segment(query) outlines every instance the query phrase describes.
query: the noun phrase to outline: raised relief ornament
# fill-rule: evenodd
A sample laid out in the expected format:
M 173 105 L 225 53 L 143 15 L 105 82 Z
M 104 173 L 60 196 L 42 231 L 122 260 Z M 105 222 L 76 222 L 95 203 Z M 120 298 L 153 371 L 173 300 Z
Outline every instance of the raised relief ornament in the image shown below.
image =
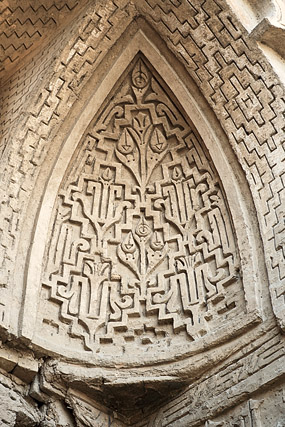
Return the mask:
M 42 282 L 46 308 L 42 316 L 42 323 L 57 325 L 59 336 L 79 340 L 83 351 L 123 354 L 128 351 L 132 354 L 147 352 L 150 345 L 156 351 L 166 351 L 174 345 L 192 342 L 198 340 L 244 311 L 245 306 L 239 269 L 239 258 L 229 211 L 218 176 L 199 136 L 189 121 L 178 108 L 178 104 L 143 58 L 138 57 L 110 95 L 109 100 L 84 135 L 71 163 L 68 167 L 54 209 L 49 241 L 46 248 L 46 261 Z M 52 314 L 49 305 L 57 308 L 57 319 Z

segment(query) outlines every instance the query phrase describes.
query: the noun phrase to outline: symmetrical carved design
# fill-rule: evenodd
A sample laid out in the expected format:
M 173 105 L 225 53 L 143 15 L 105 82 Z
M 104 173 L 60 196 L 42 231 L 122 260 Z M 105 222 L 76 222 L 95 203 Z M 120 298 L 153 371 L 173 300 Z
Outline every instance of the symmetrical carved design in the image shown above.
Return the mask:
M 187 340 L 195 340 L 244 310 L 244 303 L 241 280 L 239 276 L 239 260 L 229 213 L 217 175 L 199 137 L 179 111 L 159 80 L 140 56 L 114 92 L 109 102 L 94 121 L 83 138 L 63 181 L 55 208 L 48 247 L 43 286 L 50 289 L 50 300 L 60 304 L 59 321 L 70 325 L 68 331 L 71 336 L 83 338 L 86 349 L 95 349 L 100 344 L 124 344 L 134 341 L 145 344 L 164 341 L 170 345 L 170 340 L 183 333 Z
M 273 309 L 280 325 L 285 328 L 284 245 L 280 244 L 284 219 L 284 186 L 282 162 L 284 158 L 283 139 L 284 92 L 260 52 L 254 48 L 255 42 L 249 39 L 239 23 L 229 12 L 225 3 L 218 0 L 201 3 L 196 0 L 190 2 L 140 1 L 125 1 L 119 4 L 110 0 L 107 8 L 105 3 L 92 3 L 87 14 L 81 19 L 72 21 L 72 37 L 68 42 L 60 36 L 30 62 L 29 67 L 21 67 L 16 74 L 11 75 L 2 93 L 3 148 L 7 143 L 9 158 L 3 157 L 2 178 L 1 230 L 0 247 L 1 257 L 0 282 L 2 327 L 9 328 L 12 322 L 17 325 L 15 302 L 21 300 L 12 296 L 15 282 L 20 286 L 21 280 L 14 279 L 12 272 L 20 273 L 21 269 L 15 267 L 18 244 L 28 240 L 20 238 L 22 230 L 26 236 L 25 211 L 41 167 L 62 123 L 70 117 L 69 110 L 76 107 L 76 101 L 90 76 L 97 73 L 97 66 L 119 37 L 137 15 L 144 16 L 187 70 L 215 112 L 228 138 L 247 177 L 259 218 L 260 228 L 266 254 L 270 254 L 270 261 L 267 265 Z M 58 57 L 58 52 L 63 52 L 53 70 L 53 58 Z M 45 78 L 38 78 L 43 68 Z M 13 122 L 15 128 L 9 137 Z M 39 86 L 34 91 L 34 81 Z M 28 242 L 24 253 L 28 253 Z

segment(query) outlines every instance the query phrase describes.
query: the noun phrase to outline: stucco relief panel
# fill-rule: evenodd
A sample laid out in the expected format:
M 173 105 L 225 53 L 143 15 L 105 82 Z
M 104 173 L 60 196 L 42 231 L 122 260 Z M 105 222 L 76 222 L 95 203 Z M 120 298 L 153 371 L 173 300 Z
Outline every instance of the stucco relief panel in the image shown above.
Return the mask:
M 221 184 L 216 171 L 196 130 L 184 116 L 142 56 L 138 57 L 115 89 L 109 102 L 88 128 L 68 168 L 58 194 L 50 227 L 50 237 L 46 246 L 46 261 L 42 278 L 42 305 L 38 324 L 53 326 L 58 337 L 67 336 L 80 341 L 85 351 L 121 354 L 129 350 L 133 354 L 145 352 L 155 345 L 156 352 L 164 352 L 184 341 L 188 345 L 246 311 L 240 274 L 240 262 L 231 219 Z

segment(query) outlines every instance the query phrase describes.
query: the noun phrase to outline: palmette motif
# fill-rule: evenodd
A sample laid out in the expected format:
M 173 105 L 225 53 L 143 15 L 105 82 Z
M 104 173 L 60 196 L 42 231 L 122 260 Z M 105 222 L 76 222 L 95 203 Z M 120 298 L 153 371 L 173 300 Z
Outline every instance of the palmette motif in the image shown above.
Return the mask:
M 85 349 L 97 351 L 102 346 L 135 342 L 146 346 L 167 340 L 169 346 L 173 337 L 182 333 L 188 341 L 198 339 L 244 310 L 242 284 L 239 274 L 239 258 L 229 213 L 217 174 L 197 133 L 185 119 L 158 80 L 140 57 L 122 82 L 83 138 L 64 179 L 54 212 L 51 237 L 48 246 L 43 286 L 50 290 L 50 300 L 59 303 L 59 321 L 67 325 L 67 332 L 73 337 L 83 338 Z

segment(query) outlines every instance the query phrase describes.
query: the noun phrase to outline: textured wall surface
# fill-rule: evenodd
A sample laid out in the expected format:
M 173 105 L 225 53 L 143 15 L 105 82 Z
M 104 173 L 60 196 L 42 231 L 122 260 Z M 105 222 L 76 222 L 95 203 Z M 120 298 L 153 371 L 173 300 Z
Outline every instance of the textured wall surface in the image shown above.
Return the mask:
M 276 43 L 276 53 L 264 20 L 270 19 L 271 29 L 284 36 L 282 8 L 278 1 L 270 1 L 270 8 L 255 6 L 254 1 L 190 0 L 24 1 L 5 0 L 1 3 L 0 44 L 0 114 L 0 329 L 1 335 L 0 362 L 1 424 L 10 426 L 124 426 L 218 426 L 285 427 L 284 398 L 285 261 L 285 108 L 282 75 L 282 49 Z M 251 11 L 247 19 L 244 14 L 246 6 Z

